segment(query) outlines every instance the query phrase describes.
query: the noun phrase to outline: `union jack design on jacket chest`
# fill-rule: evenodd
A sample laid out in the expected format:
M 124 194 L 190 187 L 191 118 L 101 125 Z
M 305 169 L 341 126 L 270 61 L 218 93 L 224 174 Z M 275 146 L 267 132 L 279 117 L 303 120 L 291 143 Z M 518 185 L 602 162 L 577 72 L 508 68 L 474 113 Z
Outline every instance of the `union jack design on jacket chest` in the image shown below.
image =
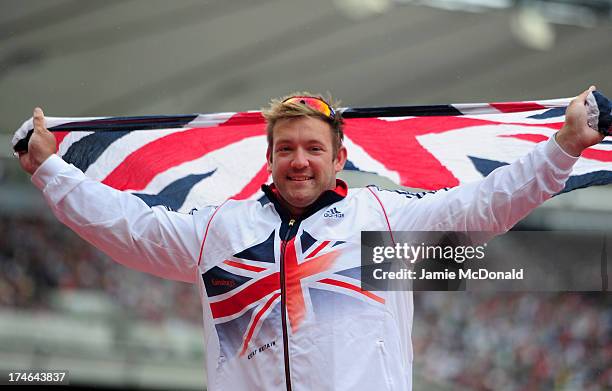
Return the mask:
M 280 262 L 284 262 L 287 316 L 292 334 L 297 332 L 307 316 L 316 316 L 317 311 L 325 311 L 313 307 L 325 304 L 311 299 L 311 291 L 323 290 L 350 296 L 356 299 L 384 304 L 385 299 L 371 292 L 362 290 L 360 286 L 360 266 L 346 269 L 335 267 L 336 261 L 346 244 L 342 241 L 318 241 L 305 231 L 285 242 L 278 239 L 277 253 L 285 258 L 275 259 L 275 241 L 276 231 L 273 231 L 266 240 L 242 251 L 202 275 L 223 352 L 226 356 L 245 355 L 249 350 L 249 343 L 257 336 L 261 329 L 267 327 L 278 328 L 280 314 L 279 307 L 281 300 L 281 271 Z

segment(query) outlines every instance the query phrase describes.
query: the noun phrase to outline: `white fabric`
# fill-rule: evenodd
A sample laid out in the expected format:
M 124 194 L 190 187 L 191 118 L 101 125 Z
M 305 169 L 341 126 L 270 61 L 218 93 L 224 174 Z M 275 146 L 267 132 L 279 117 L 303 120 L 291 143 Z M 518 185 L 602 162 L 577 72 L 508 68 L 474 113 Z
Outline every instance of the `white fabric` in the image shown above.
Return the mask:
M 34 174 L 32 181 L 40 189 L 57 217 L 84 238 L 124 265 L 165 278 L 198 283 L 202 300 L 209 390 L 286 390 L 282 333 L 278 301 L 273 303 L 248 346 L 247 354 L 242 355 L 234 348 L 243 335 L 233 335 L 227 319 L 213 319 L 211 303 L 223 299 L 224 295 L 209 297 L 202 276 L 243 250 L 263 242 L 274 232 L 274 261 L 263 275 L 278 271 L 281 242 L 279 235 L 280 217 L 271 203 L 263 205 L 255 201 L 229 201 L 218 208 L 206 207 L 192 214 L 181 214 L 158 207 L 151 208 L 138 198 L 90 180 L 82 172 L 53 155 Z M 307 233 L 315 240 L 345 242 L 320 253 L 336 251 L 337 257 L 327 276 L 349 279 L 332 273 L 360 265 L 360 231 L 365 230 L 388 230 L 387 219 L 374 193 L 383 204 L 392 230 L 448 230 L 505 232 L 537 205 L 562 189 L 576 158 L 566 155 L 552 138 L 515 163 L 498 169 L 481 181 L 418 198 L 409 194 L 375 189 L 351 189 L 347 197 L 320 210 L 299 223 L 296 239 Z M 411 292 L 375 292 L 385 303 L 372 300 L 361 293 L 323 284 L 319 278 L 304 282 L 305 313 L 299 328 L 287 330 L 292 390 L 410 390 L 412 365 L 411 333 L 413 306 Z M 256 303 L 256 311 L 270 297 Z M 301 241 L 295 240 L 296 252 L 301 249 Z M 245 287 L 260 277 L 253 271 L 253 278 Z M 207 236 L 202 249 L 203 236 L 208 229 Z M 335 209 L 333 217 L 328 212 L 331 208 Z
M 595 97 L 592 92 L 589 92 L 586 99 L 587 122 L 588 126 L 594 130 L 599 132 L 599 121 L 600 111 Z

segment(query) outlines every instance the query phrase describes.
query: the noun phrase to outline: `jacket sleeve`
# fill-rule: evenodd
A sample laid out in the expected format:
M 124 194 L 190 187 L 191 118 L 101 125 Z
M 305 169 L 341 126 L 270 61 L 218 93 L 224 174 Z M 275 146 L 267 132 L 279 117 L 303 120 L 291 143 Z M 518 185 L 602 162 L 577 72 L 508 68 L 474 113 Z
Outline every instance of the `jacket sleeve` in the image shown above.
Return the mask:
M 201 237 L 207 221 L 214 208 L 210 208 L 191 214 L 185 214 L 169 211 L 163 206 L 150 207 L 138 197 L 126 192 L 119 191 L 86 177 L 79 169 L 65 162 L 58 155 L 53 155 L 38 168 L 32 177 L 32 181 L 41 191 L 56 217 L 83 238 L 123 265 L 164 278 L 189 282 L 196 282 Z
M 553 137 L 546 142 L 540 143 L 528 154 L 511 164 L 498 168 L 482 180 L 462 185 L 452 189 L 420 194 L 401 192 L 377 191 L 388 216 L 390 226 L 392 230 L 403 230 L 460 231 L 464 232 L 475 231 L 486 231 L 493 234 L 499 234 L 507 231 L 536 207 L 563 189 L 565 183 L 571 172 L 573 164 L 579 159 L 569 155 L 559 147 Z

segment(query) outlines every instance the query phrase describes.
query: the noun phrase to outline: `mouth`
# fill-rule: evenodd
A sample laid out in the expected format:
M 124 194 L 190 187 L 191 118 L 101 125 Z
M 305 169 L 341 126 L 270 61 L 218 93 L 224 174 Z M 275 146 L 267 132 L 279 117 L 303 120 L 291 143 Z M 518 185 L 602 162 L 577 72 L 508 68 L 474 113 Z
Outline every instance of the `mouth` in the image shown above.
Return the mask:
M 312 176 L 298 175 L 300 176 L 297 175 L 293 176 L 287 176 L 287 178 L 289 181 L 298 182 L 303 182 L 314 179 L 314 177 Z

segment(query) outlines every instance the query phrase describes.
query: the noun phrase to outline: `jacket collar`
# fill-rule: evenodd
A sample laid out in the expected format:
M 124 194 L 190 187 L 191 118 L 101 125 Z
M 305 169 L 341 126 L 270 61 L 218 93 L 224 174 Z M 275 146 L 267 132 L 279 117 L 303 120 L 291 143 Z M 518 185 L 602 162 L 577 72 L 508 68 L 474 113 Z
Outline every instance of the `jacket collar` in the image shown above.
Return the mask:
M 328 206 L 345 198 L 348 192 L 348 188 L 347 183 L 340 179 L 336 179 L 336 187 L 332 190 L 327 190 L 322 193 L 313 204 L 309 205 L 304 212 L 299 218 L 301 220 L 305 219 L 320 210 Z M 270 185 L 262 185 L 262 190 L 267 197 L 273 204 L 277 212 L 281 217 L 282 220 L 288 220 L 292 217 L 287 209 L 281 204 L 280 199 L 282 198 L 274 183 Z

